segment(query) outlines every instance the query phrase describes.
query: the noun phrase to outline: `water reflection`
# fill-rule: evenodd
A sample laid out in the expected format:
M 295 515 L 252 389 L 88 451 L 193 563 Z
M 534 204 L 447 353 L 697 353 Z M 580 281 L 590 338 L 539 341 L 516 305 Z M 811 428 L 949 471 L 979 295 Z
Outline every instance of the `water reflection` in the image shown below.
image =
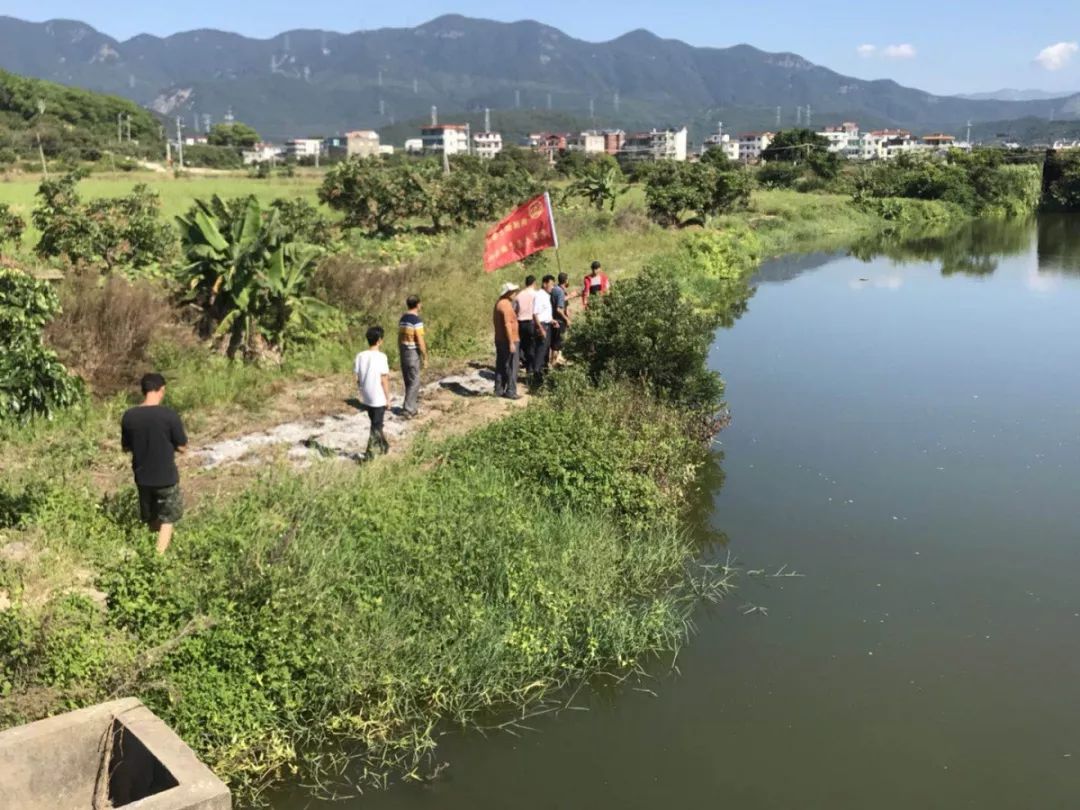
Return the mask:
M 916 235 L 902 231 L 883 233 L 860 241 L 853 246 L 850 254 L 868 263 L 881 255 L 900 263 L 940 262 L 942 275 L 988 276 L 994 272 L 1002 258 L 1021 254 L 1029 250 L 1036 231 L 1033 220 L 974 220 L 950 231 Z
M 1038 221 L 1038 267 L 1041 272 L 1075 274 L 1080 273 L 1080 218 L 1074 215 L 1064 214 L 1049 214 L 1040 217 Z

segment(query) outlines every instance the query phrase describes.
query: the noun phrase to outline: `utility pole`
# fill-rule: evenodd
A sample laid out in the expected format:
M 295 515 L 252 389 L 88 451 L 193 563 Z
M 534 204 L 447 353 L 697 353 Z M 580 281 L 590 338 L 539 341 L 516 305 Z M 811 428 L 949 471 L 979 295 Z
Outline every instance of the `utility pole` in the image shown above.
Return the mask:
M 181 171 L 184 168 L 183 155 L 182 121 L 179 114 L 176 118 L 177 149 L 178 151 L 178 166 Z
M 130 114 L 126 116 L 127 139 L 130 144 L 132 139 L 131 132 L 131 118 Z
M 123 113 L 117 113 L 117 140 L 118 144 L 122 143 L 123 138 L 122 135 L 122 123 Z
M 42 167 L 43 178 L 48 180 L 47 164 L 42 144 L 40 133 L 40 117 L 43 116 L 46 106 L 45 101 L 39 98 L 37 101 L 37 107 L 39 115 L 39 125 L 35 132 L 38 149 Z

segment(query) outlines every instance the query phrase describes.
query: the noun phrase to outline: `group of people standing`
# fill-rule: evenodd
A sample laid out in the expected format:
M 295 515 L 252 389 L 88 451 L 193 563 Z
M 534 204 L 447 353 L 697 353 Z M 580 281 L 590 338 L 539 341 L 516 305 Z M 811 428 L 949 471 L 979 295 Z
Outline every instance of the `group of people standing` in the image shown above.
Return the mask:
M 523 288 L 510 282 L 503 284 L 494 312 L 496 360 L 494 395 L 516 400 L 519 371 L 523 365 L 532 385 L 540 385 L 549 366 L 560 363 L 561 350 L 571 324 L 570 301 L 579 297 L 584 308 L 592 297 L 608 292 L 609 278 L 603 273 L 600 263 L 594 260 L 580 292 L 570 292 L 567 273 L 543 276 L 539 288 L 533 275 L 526 276 Z M 132 468 L 139 495 L 140 517 L 158 534 L 157 551 L 164 554 L 172 538 L 173 526 L 184 514 L 175 454 L 185 452 L 188 440 L 182 422 L 176 412 L 163 405 L 166 383 L 162 375 L 150 372 L 141 379 L 142 404 L 126 411 L 121 421 L 121 447 L 132 455 Z M 384 329 L 374 325 L 366 331 L 368 349 L 356 355 L 354 367 L 362 408 L 369 416 L 371 428 L 365 457 L 386 453 L 389 447 L 384 431 L 385 414 L 390 404 L 390 365 L 383 350 Z M 399 320 L 397 336 L 404 391 L 401 415 L 408 419 L 418 415 L 421 372 L 429 359 L 419 295 L 406 298 L 406 310 Z
M 548 368 L 560 362 L 562 349 L 571 324 L 570 301 L 580 296 L 584 308 L 591 296 L 607 293 L 609 281 L 598 261 L 593 261 L 580 293 L 570 291 L 568 274 L 544 275 L 538 288 L 534 275 L 525 276 L 523 288 L 509 281 L 503 284 L 493 315 L 495 338 L 495 396 L 517 400 L 517 380 L 523 366 L 532 386 L 540 385 Z

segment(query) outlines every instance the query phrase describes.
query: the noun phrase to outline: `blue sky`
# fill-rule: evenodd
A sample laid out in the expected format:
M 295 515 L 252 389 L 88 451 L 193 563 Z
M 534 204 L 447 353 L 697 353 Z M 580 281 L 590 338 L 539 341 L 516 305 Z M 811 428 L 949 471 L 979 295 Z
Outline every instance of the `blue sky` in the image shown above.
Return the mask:
M 871 4 L 842 0 L 749 0 L 711 3 L 676 1 L 664 3 L 642 0 L 549 0 L 545 2 L 457 0 L 456 6 L 430 0 L 411 0 L 407 3 L 367 2 L 296 2 L 292 0 L 259 0 L 249 3 L 196 0 L 126 3 L 103 0 L 2 0 L 0 13 L 32 20 L 60 17 L 82 20 L 119 39 L 145 32 L 163 35 L 193 28 L 213 27 L 264 37 L 293 28 L 321 28 L 338 31 L 414 25 L 448 12 L 505 20 L 535 18 L 585 40 L 606 40 L 638 27 L 697 45 L 723 46 L 745 42 L 769 51 L 791 51 L 840 72 L 864 78 L 893 78 L 902 83 L 940 93 L 987 91 L 1007 87 L 1080 92 L 1080 2 L 1076 0 L 1036 0 L 1020 4 L 998 0 L 953 0 L 949 3 L 914 0 L 899 4 Z

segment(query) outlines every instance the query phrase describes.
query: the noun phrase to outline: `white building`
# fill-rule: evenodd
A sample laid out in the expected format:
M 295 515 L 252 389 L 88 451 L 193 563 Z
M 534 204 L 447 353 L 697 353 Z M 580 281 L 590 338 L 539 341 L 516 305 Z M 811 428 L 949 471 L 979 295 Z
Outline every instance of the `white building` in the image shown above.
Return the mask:
M 322 140 L 317 138 L 299 138 L 290 140 L 285 143 L 285 152 L 286 156 L 297 159 L 306 158 L 315 158 L 320 154 L 322 145 Z
M 738 138 L 738 160 L 744 163 L 756 163 L 760 160 L 762 152 L 772 143 L 776 133 L 768 132 L 741 133 Z
M 391 156 L 395 154 L 395 146 L 388 144 L 380 144 L 378 154 L 381 156 Z
M 404 144 L 404 149 L 407 154 L 419 154 L 423 152 L 423 140 L 419 138 L 414 138 L 412 139 L 407 139 Z
M 831 127 L 815 133 L 829 142 L 828 151 L 849 159 L 860 159 L 862 155 L 862 135 L 856 122 L 845 122 L 839 126 Z
M 468 153 L 470 148 L 469 125 L 465 124 L 441 124 L 432 126 L 426 126 L 421 129 L 421 137 L 423 144 L 423 151 L 427 153 L 445 153 L 449 155 Z
M 584 152 L 586 154 L 601 154 L 605 152 L 605 137 L 603 133 L 591 131 L 586 131 L 576 135 L 572 135 L 567 138 L 567 150 Z
M 705 139 L 702 150 L 703 154 L 713 149 L 719 149 L 731 161 L 736 162 L 740 159 L 739 150 L 739 142 L 732 139 L 730 135 L 726 134 L 716 134 Z
M 201 134 L 196 134 L 194 135 L 185 135 L 183 138 L 183 142 L 185 146 L 208 145 L 208 139 L 207 135 Z
M 626 136 L 619 154 L 630 160 L 668 160 L 685 161 L 687 157 L 687 141 L 688 135 L 686 127 L 676 129 L 672 128 L 631 134 Z
M 473 148 L 476 155 L 483 159 L 491 159 L 501 152 L 503 147 L 503 142 L 501 133 L 497 132 L 479 132 L 473 135 Z
M 347 150 L 348 157 L 357 157 L 364 158 L 378 156 L 380 152 L 380 140 L 377 132 L 369 130 L 360 130 L 346 132 Z
M 270 143 L 260 142 L 255 144 L 252 148 L 242 152 L 243 165 L 251 165 L 269 162 L 274 163 L 281 155 L 281 148 Z

